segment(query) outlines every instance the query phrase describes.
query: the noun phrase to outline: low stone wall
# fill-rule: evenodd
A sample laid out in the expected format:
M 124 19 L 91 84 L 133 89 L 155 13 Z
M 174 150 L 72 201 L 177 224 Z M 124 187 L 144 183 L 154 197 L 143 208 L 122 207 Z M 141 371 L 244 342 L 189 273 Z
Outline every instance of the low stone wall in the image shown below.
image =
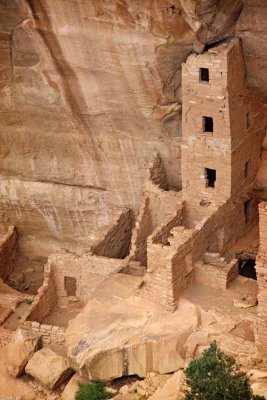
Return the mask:
M 21 328 L 25 330 L 30 330 L 34 332 L 39 335 L 41 339 L 44 346 L 54 345 L 59 346 L 64 346 L 65 344 L 65 328 L 61 327 L 44 324 L 41 324 L 37 322 L 33 321 L 25 321 L 20 324 Z
M 10 226 L 8 229 L 7 233 L 1 238 L 0 243 L 0 276 L 4 281 L 8 276 L 13 270 L 14 266 L 14 261 L 16 257 L 17 251 L 17 234 L 16 230 L 14 226 Z
M 131 210 L 128 209 L 122 213 L 117 221 L 117 223 L 110 228 L 103 239 L 93 244 L 91 248 L 91 252 L 95 255 L 121 259 L 125 258 L 129 253 L 129 248 L 131 240 L 132 229 L 133 223 L 133 218 Z
M 239 275 L 238 268 L 238 260 L 234 260 L 230 263 L 219 266 L 217 265 L 206 264 L 200 261 L 194 264 L 195 277 L 196 281 L 203 284 L 214 287 L 224 290 L 228 287 L 229 283 Z
M 36 295 L 27 315 L 24 318 L 24 320 L 34 321 L 39 322 L 43 321 L 44 318 L 49 315 L 52 310 L 53 310 L 57 303 L 58 298 L 57 294 L 57 290 L 53 273 L 51 266 L 51 262 L 48 261 L 44 267 L 44 280 L 42 286 L 38 290 L 37 296 Z

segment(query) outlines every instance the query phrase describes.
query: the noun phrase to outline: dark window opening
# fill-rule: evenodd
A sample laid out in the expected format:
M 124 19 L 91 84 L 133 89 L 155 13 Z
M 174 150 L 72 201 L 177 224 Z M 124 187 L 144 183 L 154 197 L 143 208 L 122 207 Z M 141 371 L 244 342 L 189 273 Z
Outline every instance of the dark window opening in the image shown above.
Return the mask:
M 255 260 L 251 259 L 246 259 L 248 260 L 240 260 L 239 263 L 239 275 L 241 275 L 251 279 L 257 280 L 257 278 L 255 266 Z
M 203 132 L 213 132 L 213 119 L 212 117 L 204 116 L 203 117 Z
M 245 202 L 244 205 L 244 212 L 246 223 L 248 222 L 250 207 L 250 205 L 251 201 L 249 200 Z
M 245 177 L 248 177 L 250 171 L 250 167 L 251 163 L 249 159 L 245 164 L 245 169 L 244 173 Z
M 200 80 L 201 81 L 205 82 L 209 82 L 209 69 L 207 68 L 200 68 L 199 72 Z
M 252 122 L 250 113 L 248 113 L 250 112 L 246 113 L 246 128 L 248 129 L 252 126 Z
M 216 170 L 207 168 L 205 168 L 205 172 L 206 184 L 207 187 L 211 187 L 213 188 L 215 187 L 216 175 Z
M 66 276 L 64 278 L 64 287 L 67 294 L 67 296 L 76 296 L 77 288 L 77 282 L 75 278 Z

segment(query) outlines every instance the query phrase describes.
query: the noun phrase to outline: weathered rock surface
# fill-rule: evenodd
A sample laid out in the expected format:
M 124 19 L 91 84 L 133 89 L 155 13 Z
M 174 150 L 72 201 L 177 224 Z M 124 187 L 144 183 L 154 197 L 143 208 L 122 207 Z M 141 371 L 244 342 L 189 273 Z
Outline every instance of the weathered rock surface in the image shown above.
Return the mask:
M 181 398 L 182 388 L 184 381 L 183 371 L 178 371 L 171 376 L 161 388 L 158 388 L 154 394 L 147 399 L 150 400 L 161 400 L 165 399 L 172 400 L 178 400 Z
M 66 358 L 60 356 L 53 351 L 49 348 L 43 348 L 34 354 L 26 366 L 25 372 L 33 377 L 39 381 L 43 385 L 51 389 L 56 389 L 72 375 L 73 371 L 69 367 L 68 362 Z
M 77 374 L 75 374 L 70 380 L 67 384 L 61 396 L 61 400 L 73 400 L 75 397 L 75 395 L 79 388 L 79 383 L 89 383 L 89 380 L 82 377 Z
M 206 45 L 233 35 L 237 23 L 236 34 L 242 36 L 249 79 L 252 84 L 266 90 L 267 80 L 264 67 L 267 56 L 265 35 L 266 5 L 260 0 L 173 0 L 146 0 L 141 2 L 108 0 L 66 2 L 63 8 L 61 0 L 26 0 L 2 0 L 0 10 L 1 54 L 0 71 L 0 118 L 1 162 L 0 215 L 3 228 L 12 223 L 18 227 L 20 248 L 30 256 L 45 256 L 63 246 L 75 251 L 87 247 L 96 239 L 98 232 L 114 220 L 120 207 L 128 207 L 137 211 L 146 168 L 154 152 L 159 152 L 164 162 L 170 187 L 180 187 L 181 84 L 181 64 L 194 49 L 201 52 Z
M 10 375 L 17 377 L 24 373 L 25 367 L 28 362 L 38 347 L 38 343 L 39 339 L 38 335 L 33 332 L 27 331 L 20 329 L 18 329 L 12 339 L 8 347 L 7 370 Z
M 162 307 L 135 296 L 136 289 L 142 278 L 117 274 L 99 285 L 94 294 L 94 298 L 88 303 L 84 309 L 70 324 L 66 331 L 66 344 L 71 367 L 83 376 L 93 380 L 108 380 L 125 375 L 138 375 L 142 377 L 149 371 L 164 373 L 172 372 L 184 367 L 184 351 L 183 346 L 187 338 L 194 330 L 198 323 L 198 312 L 194 306 L 182 301 L 176 313 L 166 313 Z

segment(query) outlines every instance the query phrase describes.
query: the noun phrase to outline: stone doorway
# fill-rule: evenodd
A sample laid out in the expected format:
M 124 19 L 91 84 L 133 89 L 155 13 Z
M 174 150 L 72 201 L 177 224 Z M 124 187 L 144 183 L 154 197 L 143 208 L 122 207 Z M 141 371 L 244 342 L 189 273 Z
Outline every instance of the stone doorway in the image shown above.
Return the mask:
M 256 270 L 255 267 L 255 263 L 256 263 L 254 259 L 248 259 L 244 260 L 240 260 L 239 263 L 239 275 L 241 275 L 251 279 L 257 280 Z

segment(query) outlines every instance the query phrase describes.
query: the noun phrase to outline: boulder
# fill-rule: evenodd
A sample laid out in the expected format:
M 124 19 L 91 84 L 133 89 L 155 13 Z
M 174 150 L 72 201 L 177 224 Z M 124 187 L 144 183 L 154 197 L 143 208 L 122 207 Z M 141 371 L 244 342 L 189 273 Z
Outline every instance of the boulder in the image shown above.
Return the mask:
M 25 372 L 33 377 L 37 380 L 43 385 L 50 389 L 54 389 L 58 388 L 61 384 L 71 377 L 73 373 L 69 366 L 67 359 L 59 355 L 53 351 L 49 348 L 43 348 L 34 354 L 26 366 Z
M 19 328 L 16 332 L 8 346 L 7 371 L 11 376 L 17 377 L 24 373 L 25 367 L 28 362 L 38 348 L 39 336 L 33 332 L 25 330 Z
M 162 387 L 158 388 L 154 394 L 147 399 L 150 400 L 161 400 L 165 399 L 172 400 L 178 400 L 181 398 L 183 382 L 184 382 L 184 376 L 182 371 L 178 371 L 171 376 Z
M 180 301 L 178 311 L 169 314 L 162 306 L 136 296 L 131 291 L 127 292 L 126 285 L 129 289 L 129 279 L 135 277 L 111 276 L 99 285 L 94 294 L 94 298 L 89 301 L 83 310 L 69 325 L 66 331 L 66 340 L 67 354 L 72 368 L 90 380 L 107 381 L 126 375 L 137 375 L 145 378 L 147 372 L 170 373 L 184 367 L 184 345 L 187 337 L 193 333 L 198 323 L 198 314 L 195 306 L 185 301 Z
M 87 383 L 91 382 L 87 379 L 82 377 L 78 374 L 76 373 L 70 380 L 66 386 L 61 396 L 61 399 L 64 400 L 73 400 L 75 397 L 75 395 L 79 388 L 79 383 Z

